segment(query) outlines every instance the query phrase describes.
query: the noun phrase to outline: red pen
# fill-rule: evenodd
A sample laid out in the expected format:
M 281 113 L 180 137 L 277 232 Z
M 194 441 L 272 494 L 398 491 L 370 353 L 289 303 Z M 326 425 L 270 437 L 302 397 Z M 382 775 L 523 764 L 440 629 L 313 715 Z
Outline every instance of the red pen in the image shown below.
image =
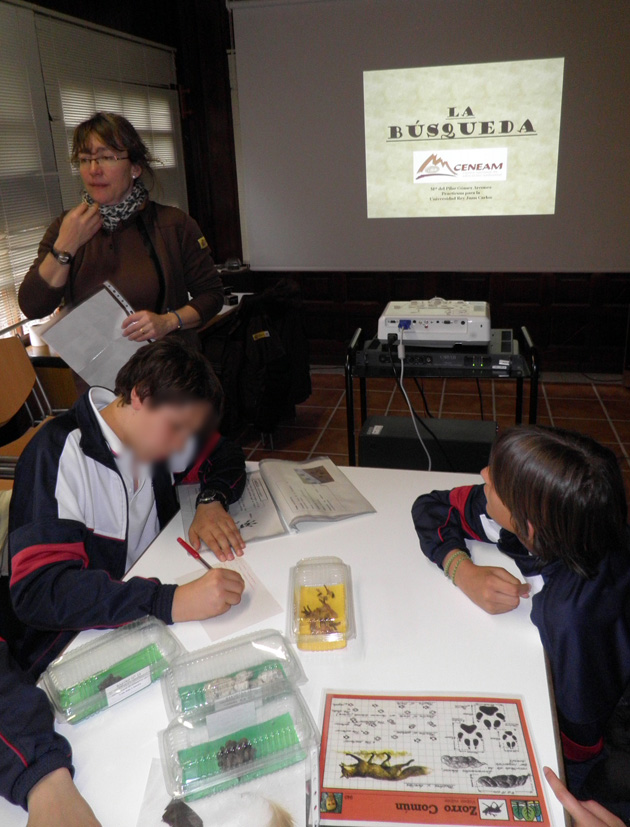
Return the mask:
M 194 558 L 209 570 L 212 570 L 212 566 L 210 566 L 192 546 L 179 536 L 176 541 L 187 551 L 187 553 Z

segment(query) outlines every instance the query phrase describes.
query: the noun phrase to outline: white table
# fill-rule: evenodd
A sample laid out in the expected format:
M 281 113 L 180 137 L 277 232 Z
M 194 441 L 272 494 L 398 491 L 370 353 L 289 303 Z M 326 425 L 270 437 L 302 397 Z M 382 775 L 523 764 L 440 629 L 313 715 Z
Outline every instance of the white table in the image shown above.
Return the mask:
M 248 562 L 283 607 L 287 602 L 289 568 L 304 556 L 337 554 L 352 567 L 358 635 L 345 650 L 327 653 L 299 653 L 309 681 L 301 688 L 317 722 L 321 722 L 323 690 L 327 689 L 522 696 L 539 762 L 558 768 L 557 750 L 543 650 L 526 601 L 514 612 L 496 616 L 487 615 L 466 599 L 420 551 L 409 510 L 419 493 L 478 482 L 479 476 L 361 468 L 343 469 L 376 509 L 378 513 L 319 527 L 300 534 L 251 544 L 246 552 Z M 168 724 L 159 684 L 155 684 L 116 707 L 75 726 L 61 725 L 57 727 L 72 744 L 76 769 L 76 783 L 106 827 L 135 827 L 152 759 L 159 756 L 156 733 Z M 201 569 L 174 541 L 182 530 L 178 514 L 137 563 L 130 574 L 159 577 L 164 583 Z M 208 637 L 198 622 L 175 625 L 174 631 L 188 650 L 209 645 Z M 512 562 L 491 546 L 475 543 L 472 547 L 474 558 L 518 573 Z M 0 801 L 0 825 L 20 827 L 26 823 L 25 813 Z M 547 798 L 553 825 L 564 826 L 563 810 L 548 791 Z M 285 630 L 285 616 L 280 615 L 258 626 Z M 98 632 L 81 634 L 81 643 Z

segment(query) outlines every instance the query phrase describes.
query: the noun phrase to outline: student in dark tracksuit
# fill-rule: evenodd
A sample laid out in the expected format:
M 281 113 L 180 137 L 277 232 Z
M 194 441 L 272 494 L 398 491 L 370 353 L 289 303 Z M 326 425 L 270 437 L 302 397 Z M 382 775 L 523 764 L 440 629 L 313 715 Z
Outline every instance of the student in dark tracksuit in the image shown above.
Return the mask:
M 550 660 L 564 748 L 574 789 L 581 787 L 583 778 L 603 753 L 605 727 L 630 684 L 630 535 L 627 525 L 627 509 L 622 476 L 613 453 L 586 436 L 553 429 L 526 427 L 505 432 L 493 446 L 489 467 L 481 472 L 486 484 L 432 492 L 417 499 L 411 512 L 423 552 L 438 565 L 472 601 L 490 613 L 508 612 L 530 595 L 530 584 L 542 579 L 542 589 L 532 597 L 531 616 Z M 515 562 L 528 582 L 523 582 L 502 568 L 474 565 L 466 548 L 466 539 L 494 543 Z M 618 788 L 622 802 L 627 791 Z
M 244 583 L 239 573 L 216 568 L 186 586 L 164 585 L 155 579 L 133 578 L 124 583 L 121 578 L 178 509 L 174 486 L 178 482 L 200 482 L 198 505 L 189 539 L 197 549 L 202 540 L 223 560 L 243 553 L 244 543 L 226 508 L 241 495 L 246 481 L 243 452 L 213 430 L 222 406 L 222 389 L 203 355 L 171 337 L 140 349 L 118 374 L 116 393 L 94 387 L 68 412 L 44 426 L 27 447 L 17 466 L 9 520 L 10 582 L 0 582 L 0 794 L 13 803 L 29 808 L 29 827 L 98 827 L 98 821 L 73 784 L 70 746 L 55 732 L 49 702 L 33 681 L 81 628 L 117 627 L 148 614 L 170 622 L 212 617 L 225 612 L 240 601 Z
M 207 434 L 209 421 L 220 413 L 223 393 L 205 357 L 171 337 L 139 349 L 118 374 L 116 393 L 92 387 L 70 411 L 44 426 L 27 447 L 17 466 L 9 520 L 10 593 L 15 615 L 11 640 L 13 653 L 20 665 L 35 678 L 80 629 L 120 626 L 148 614 L 167 623 L 218 616 L 240 601 L 244 584 L 238 572 L 217 568 L 185 586 L 161 584 L 158 580 L 133 577 L 124 583 L 122 577 L 178 509 L 174 484 L 179 480 L 201 481 L 200 501 L 190 534 L 196 547 L 202 539 L 223 559 L 243 552 L 244 544 L 226 507 L 241 495 L 246 479 L 243 451 L 214 432 Z M 202 449 L 196 435 L 206 433 Z
M 66 739 L 54 732 L 52 712 L 45 694 L 34 686 L 19 668 L 12 657 L 6 642 L 0 638 L 0 794 L 8 801 L 29 810 L 29 827 L 99 827 L 96 818 L 73 784 L 72 777 L 73 771 L 70 747 Z

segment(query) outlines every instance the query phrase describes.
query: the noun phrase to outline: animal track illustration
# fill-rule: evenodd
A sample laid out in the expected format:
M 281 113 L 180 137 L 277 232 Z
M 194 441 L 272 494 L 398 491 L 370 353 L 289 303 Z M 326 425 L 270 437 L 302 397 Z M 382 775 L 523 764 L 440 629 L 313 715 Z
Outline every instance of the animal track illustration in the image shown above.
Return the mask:
M 476 724 L 461 724 L 457 737 L 460 750 L 475 752 L 479 751 L 483 749 L 483 734 L 478 728 Z
M 504 749 L 509 750 L 513 750 L 518 747 L 518 743 L 516 735 L 510 730 L 506 730 L 502 736 L 502 745 Z
M 498 729 L 505 723 L 505 716 L 496 705 L 480 705 L 475 717 L 478 724 L 489 730 Z

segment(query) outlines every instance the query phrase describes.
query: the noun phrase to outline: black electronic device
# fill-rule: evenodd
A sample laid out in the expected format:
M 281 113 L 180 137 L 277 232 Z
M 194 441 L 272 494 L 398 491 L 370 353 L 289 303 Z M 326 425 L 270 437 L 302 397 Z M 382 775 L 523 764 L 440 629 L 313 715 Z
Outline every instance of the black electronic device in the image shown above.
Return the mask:
M 488 464 L 490 451 L 497 432 L 497 422 L 476 420 L 438 419 L 432 418 L 425 421 L 439 442 L 418 422 L 418 427 L 425 445 L 431 457 L 433 471 L 453 471 L 461 473 L 477 473 Z M 359 466 L 418 470 L 427 470 L 427 456 L 418 438 L 411 417 L 371 416 L 366 419 L 359 436 Z
M 407 375 L 430 375 L 434 371 L 436 375 L 447 376 L 449 371 L 460 375 L 464 374 L 483 377 L 512 377 L 523 375 L 523 361 L 519 357 L 518 343 L 514 338 L 511 329 L 496 329 L 492 331 L 490 343 L 486 346 L 477 346 L 460 345 L 448 348 L 429 348 L 405 343 L 405 353 L 404 366 Z M 362 370 L 368 370 L 373 375 L 377 368 L 381 376 L 392 375 L 392 365 L 400 373 L 400 362 L 395 345 L 383 342 L 376 338 L 366 342 L 362 349 L 356 351 L 356 375 L 361 376 Z

